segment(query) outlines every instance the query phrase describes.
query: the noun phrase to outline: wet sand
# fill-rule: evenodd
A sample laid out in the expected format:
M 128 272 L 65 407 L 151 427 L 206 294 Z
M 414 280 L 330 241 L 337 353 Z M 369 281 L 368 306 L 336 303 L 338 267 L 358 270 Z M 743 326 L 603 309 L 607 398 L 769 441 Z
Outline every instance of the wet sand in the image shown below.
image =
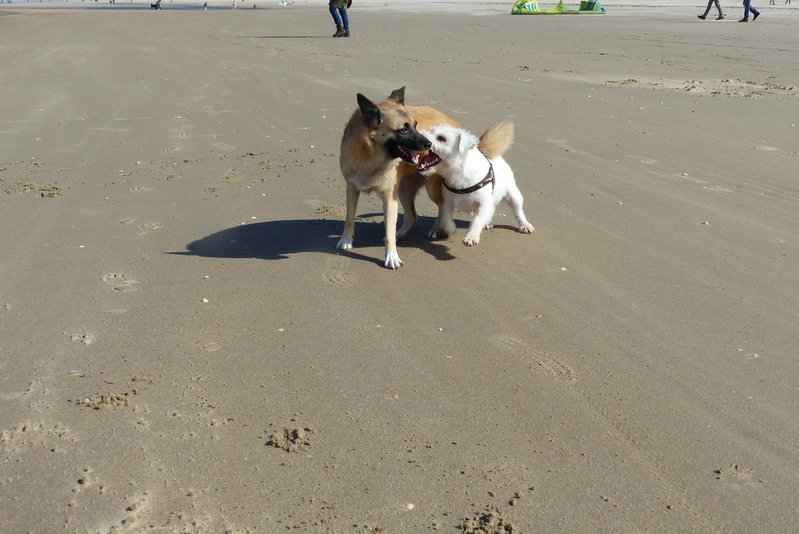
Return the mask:
M 4 51 L 0 59 L 0 477 L 0 532 L 97 533 L 447 532 L 614 533 L 653 532 L 788 533 L 799 523 L 798 401 L 799 237 L 799 73 L 793 10 L 768 9 L 755 24 L 738 24 L 739 6 L 730 6 L 728 21 L 697 21 L 695 9 L 638 8 L 637 3 L 599 16 L 513 17 L 503 13 L 351 9 L 352 38 L 330 39 L 334 29 L 324 6 L 227 11 L 1 8 Z M 470 214 L 458 213 L 458 231 L 449 240 L 427 240 L 436 207 L 420 196 L 421 224 L 401 244 L 402 270 L 383 269 L 382 210 L 375 197 L 362 197 L 352 252 L 336 253 L 344 212 L 344 183 L 338 168 L 339 139 L 360 92 L 377 101 L 404 84 L 408 103 L 434 105 L 478 134 L 500 119 L 514 120 L 517 140 L 506 157 L 515 172 L 535 235 L 515 233 L 512 214 L 503 206 L 476 248 L 461 245 Z

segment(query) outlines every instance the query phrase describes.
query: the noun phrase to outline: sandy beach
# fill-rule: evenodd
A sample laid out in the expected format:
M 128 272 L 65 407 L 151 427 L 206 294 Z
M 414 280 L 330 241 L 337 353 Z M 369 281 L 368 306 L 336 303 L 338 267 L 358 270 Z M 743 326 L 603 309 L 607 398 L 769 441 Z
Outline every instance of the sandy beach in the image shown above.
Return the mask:
M 726 21 L 699 21 L 704 1 L 665 8 L 652 1 L 606 2 L 606 16 L 509 16 L 511 4 L 357 2 L 350 11 L 351 39 L 331 39 L 335 28 L 323 2 L 286 7 L 242 2 L 239 10 L 186 8 L 84 9 L 77 4 L 0 7 L 4 51 L 0 58 L 0 445 L 0 533 L 333 533 L 650 533 L 789 534 L 799 525 L 799 154 L 799 57 L 795 49 L 799 7 L 757 4 L 763 14 L 755 23 L 739 24 L 741 5 L 725 2 Z M 503 118 L 516 124 L 516 142 L 507 154 L 537 233 L 520 235 L 503 205 L 476 248 L 460 243 L 471 215 L 458 212 L 456 235 L 433 242 L 426 237 L 437 210 L 423 193 L 418 201 L 423 221 L 398 247 L 405 266 L 396 271 L 383 268 L 383 218 L 377 197 L 361 197 L 353 250 L 335 251 L 344 218 L 344 184 L 338 162 L 340 136 L 361 92 L 376 101 L 405 85 L 407 103 L 435 106 L 478 134 Z

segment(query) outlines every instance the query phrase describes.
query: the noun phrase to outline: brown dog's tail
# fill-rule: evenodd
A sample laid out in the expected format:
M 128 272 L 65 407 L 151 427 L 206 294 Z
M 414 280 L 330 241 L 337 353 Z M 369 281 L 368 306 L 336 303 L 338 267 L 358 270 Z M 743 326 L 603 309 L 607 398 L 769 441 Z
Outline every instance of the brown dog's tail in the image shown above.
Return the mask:
M 478 147 L 490 160 L 501 156 L 509 149 L 513 141 L 514 135 L 514 126 L 512 122 L 508 121 L 502 121 L 490 128 L 480 137 Z

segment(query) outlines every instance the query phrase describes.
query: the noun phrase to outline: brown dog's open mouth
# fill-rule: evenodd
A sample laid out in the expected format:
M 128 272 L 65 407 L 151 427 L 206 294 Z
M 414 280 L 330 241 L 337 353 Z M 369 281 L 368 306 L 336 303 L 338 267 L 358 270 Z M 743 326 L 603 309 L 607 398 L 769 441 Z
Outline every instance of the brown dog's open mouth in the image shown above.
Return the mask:
M 441 162 L 441 158 L 436 154 L 431 151 L 417 163 L 417 168 L 419 171 L 423 171 L 427 170 Z
M 416 151 L 405 146 L 401 145 L 397 145 L 397 149 L 401 158 L 407 162 L 414 165 L 418 165 L 420 160 L 419 155 Z

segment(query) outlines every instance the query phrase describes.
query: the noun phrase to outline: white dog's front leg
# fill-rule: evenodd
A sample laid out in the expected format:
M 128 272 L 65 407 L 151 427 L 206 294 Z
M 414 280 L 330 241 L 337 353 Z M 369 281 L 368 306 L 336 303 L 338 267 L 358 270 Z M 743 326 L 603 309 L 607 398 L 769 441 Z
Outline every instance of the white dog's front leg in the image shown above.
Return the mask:
M 342 250 L 347 250 L 351 249 L 353 245 L 355 218 L 360 192 L 355 186 L 347 181 L 346 200 L 346 215 L 344 228 L 342 235 L 335 248 Z

